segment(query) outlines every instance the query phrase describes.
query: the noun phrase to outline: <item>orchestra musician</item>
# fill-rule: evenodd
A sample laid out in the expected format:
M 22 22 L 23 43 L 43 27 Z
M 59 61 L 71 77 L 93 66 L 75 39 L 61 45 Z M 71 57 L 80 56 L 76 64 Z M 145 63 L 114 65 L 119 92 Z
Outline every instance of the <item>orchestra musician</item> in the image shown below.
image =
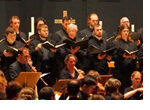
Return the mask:
M 62 70 L 59 76 L 59 79 L 82 79 L 84 76 L 84 71 L 81 70 L 76 68 L 75 66 L 77 61 L 77 57 L 76 56 L 72 54 L 68 54 L 65 58 L 64 62 L 65 62 L 66 65 Z
M 131 74 L 131 78 L 132 84 L 130 87 L 125 88 L 124 93 L 124 99 L 131 100 L 139 100 L 143 99 L 143 86 L 141 82 L 142 78 L 142 76 L 140 72 L 139 71 L 135 71 Z
M 18 76 L 20 72 L 31 72 L 35 71 L 33 70 L 32 69 L 28 63 L 28 58 L 30 57 L 29 53 L 29 49 L 24 47 L 22 48 L 20 48 L 17 56 L 17 61 L 16 61 L 9 66 L 9 70 L 6 78 L 7 78 L 8 81 L 15 80 L 17 76 Z

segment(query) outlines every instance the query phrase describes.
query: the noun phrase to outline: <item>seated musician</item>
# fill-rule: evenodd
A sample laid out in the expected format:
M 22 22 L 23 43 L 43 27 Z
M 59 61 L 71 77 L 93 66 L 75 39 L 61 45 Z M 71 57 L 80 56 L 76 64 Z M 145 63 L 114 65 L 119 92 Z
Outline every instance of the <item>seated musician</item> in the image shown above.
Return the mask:
M 24 48 L 20 48 L 17 56 L 17 61 L 16 61 L 12 64 L 10 65 L 9 70 L 7 74 L 7 77 L 6 77 L 8 81 L 15 80 L 17 76 L 18 76 L 20 72 L 31 72 L 32 70 L 32 69 L 28 63 L 28 58 L 30 57 L 29 52 L 29 50 L 27 48 L 23 47 Z
M 87 99 L 91 96 L 90 95 L 94 94 L 92 93 L 95 88 L 97 84 L 97 82 L 94 78 L 89 76 L 85 76 L 82 80 L 81 78 L 80 89 L 80 90 L 78 94 L 79 98 L 79 100 L 89 100 Z
M 76 56 L 72 54 L 68 54 L 65 58 L 64 62 L 66 65 L 62 70 L 59 76 L 59 79 L 82 79 L 84 76 L 84 71 L 80 70 L 81 69 L 76 69 L 75 64 L 76 66 L 77 58 Z
M 97 85 L 94 91 L 93 92 L 94 94 L 98 94 L 103 92 L 104 94 L 105 89 L 101 83 L 100 84 L 101 80 L 100 73 L 98 73 L 98 72 L 94 70 L 90 70 L 86 75 L 86 76 L 90 76 L 94 78 L 95 80 L 96 78 L 97 84 Z
M 135 71 L 131 74 L 131 78 L 132 84 L 130 87 L 125 88 L 124 93 L 124 99 L 133 100 L 138 100 L 143 99 L 143 87 L 141 83 L 142 77 L 141 73 L 139 71 Z
M 106 81 L 105 86 L 104 85 L 106 93 L 104 97 L 105 97 L 105 100 L 114 100 L 115 99 L 119 100 L 123 100 L 123 96 L 120 92 L 119 89 L 121 85 L 121 83 L 118 79 L 112 78 L 110 78 L 110 79 Z

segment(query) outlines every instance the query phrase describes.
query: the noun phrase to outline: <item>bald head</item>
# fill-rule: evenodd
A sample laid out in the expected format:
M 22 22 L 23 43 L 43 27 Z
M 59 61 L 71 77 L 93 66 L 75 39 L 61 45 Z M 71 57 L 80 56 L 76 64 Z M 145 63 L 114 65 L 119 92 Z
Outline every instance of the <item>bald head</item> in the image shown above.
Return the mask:
M 97 14 L 95 13 L 91 13 L 88 18 L 88 24 L 90 29 L 93 29 L 95 24 L 96 26 L 98 23 L 99 18 Z
M 128 18 L 126 17 L 122 17 L 120 20 L 120 26 L 125 25 L 123 24 L 127 24 L 130 28 L 130 22 Z

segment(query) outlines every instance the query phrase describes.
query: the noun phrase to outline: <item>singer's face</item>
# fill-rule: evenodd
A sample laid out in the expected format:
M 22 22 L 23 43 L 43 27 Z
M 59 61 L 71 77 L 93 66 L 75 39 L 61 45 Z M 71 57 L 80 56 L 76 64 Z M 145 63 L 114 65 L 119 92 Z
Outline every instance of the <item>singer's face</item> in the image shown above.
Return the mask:
M 17 30 L 19 30 L 20 24 L 20 20 L 15 18 L 13 19 L 12 20 L 11 27 Z
M 103 31 L 102 26 L 99 26 L 94 28 L 94 32 L 93 32 L 96 36 L 101 37 L 103 33 Z
M 122 38 L 127 38 L 129 35 L 129 29 L 126 28 L 122 30 L 121 33 Z
M 90 27 L 94 28 L 94 25 L 98 24 L 98 19 L 99 19 L 97 15 L 93 14 L 92 14 L 90 18 L 88 19 L 88 23 Z
M 77 32 L 77 30 L 72 27 L 71 26 L 68 30 L 67 28 L 67 31 L 69 38 L 74 39 L 75 39 Z
M 42 28 L 39 33 L 41 37 L 42 36 L 43 38 L 47 38 L 49 34 L 49 32 L 48 28 Z
M 7 40 L 9 44 L 13 44 L 16 40 L 16 32 L 12 32 L 11 34 L 11 32 L 7 35 L 6 36 Z

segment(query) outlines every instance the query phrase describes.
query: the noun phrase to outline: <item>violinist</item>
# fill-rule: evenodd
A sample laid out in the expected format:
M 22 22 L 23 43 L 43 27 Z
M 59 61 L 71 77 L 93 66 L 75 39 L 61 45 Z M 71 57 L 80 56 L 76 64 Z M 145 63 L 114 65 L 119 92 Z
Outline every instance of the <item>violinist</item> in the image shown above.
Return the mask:
M 90 70 L 86 75 L 87 76 L 94 77 L 92 78 L 96 79 L 97 83 L 97 85 L 95 89 L 93 90 L 93 94 L 97 94 L 104 95 L 105 93 L 105 89 L 103 85 L 104 84 L 99 83 L 101 82 L 100 72 L 99 74 L 98 72 L 94 70 Z
M 130 87 L 125 88 L 124 92 L 125 94 L 124 95 L 124 99 L 133 100 L 139 100 L 143 99 L 143 87 L 141 83 L 142 77 L 141 73 L 139 71 L 135 71 L 131 74 L 131 78 L 132 84 Z

